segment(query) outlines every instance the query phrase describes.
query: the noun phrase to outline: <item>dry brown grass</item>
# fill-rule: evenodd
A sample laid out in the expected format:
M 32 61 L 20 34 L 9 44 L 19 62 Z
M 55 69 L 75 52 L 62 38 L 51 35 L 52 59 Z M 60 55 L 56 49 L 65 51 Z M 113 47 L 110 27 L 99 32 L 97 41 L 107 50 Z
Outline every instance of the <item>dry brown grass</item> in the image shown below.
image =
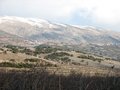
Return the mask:
M 7 52 L 6 54 L 2 53 L 0 55 L 0 62 L 6 61 L 10 61 L 8 60 L 13 59 L 17 62 L 23 62 L 25 60 L 23 59 L 30 58 L 34 58 L 36 57 L 32 56 L 20 53 L 15 53 Z

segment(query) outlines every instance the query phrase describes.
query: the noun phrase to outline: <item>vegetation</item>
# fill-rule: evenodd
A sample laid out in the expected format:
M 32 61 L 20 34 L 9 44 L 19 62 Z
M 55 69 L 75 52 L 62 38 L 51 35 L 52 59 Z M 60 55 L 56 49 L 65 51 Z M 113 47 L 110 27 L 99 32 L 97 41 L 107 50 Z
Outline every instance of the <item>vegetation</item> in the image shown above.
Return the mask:
M 22 53 L 25 53 L 27 55 L 34 55 L 34 52 L 32 50 L 25 48 L 19 51 Z
M 0 62 L 0 67 L 8 67 L 21 68 L 31 68 L 35 66 L 33 64 L 25 63 L 16 63 L 6 62 L 2 62 L 1 64 Z
M 15 59 L 11 59 L 8 61 L 15 62 Z
M 81 63 L 76 62 L 72 62 L 73 65 L 81 65 Z
M 23 61 L 28 62 L 36 62 L 40 60 L 36 58 L 29 58 L 31 59 L 27 58 Z
M 107 60 L 111 60 L 112 59 L 108 57 L 104 58 Z
M 90 59 L 91 60 L 100 62 L 104 60 L 103 59 L 94 57 L 95 56 L 87 55 L 81 55 L 77 57 L 79 58 L 86 59 Z
M 84 60 L 81 60 L 81 62 L 84 62 Z
M 81 53 L 86 54 L 85 52 L 81 51 L 74 51 L 77 53 Z
M 9 49 L 11 51 L 13 52 L 11 53 L 16 53 L 20 52 L 19 49 L 23 49 L 23 47 L 11 45 L 6 45 L 5 47 Z
M 13 53 L 24 53 L 28 55 L 34 55 L 34 52 L 32 50 L 25 47 L 17 46 L 11 45 L 7 45 L 4 47 L 8 48 L 8 51 L 11 51 Z
M 120 77 L 110 76 L 106 76 L 102 77 L 98 76 L 85 76 L 81 74 L 76 74 L 73 72 L 71 72 L 71 74 L 66 76 L 62 75 L 58 75 L 54 73 L 53 74 L 49 74 L 45 69 L 40 69 L 40 70 L 22 71 L 10 71 L 6 72 L 4 71 L 0 71 L 0 90 L 120 90 Z
M 42 54 L 55 52 L 59 49 L 56 48 L 53 48 L 49 46 L 44 45 L 40 45 L 35 47 L 35 52 L 33 53 L 38 54 L 44 53 Z
M 58 60 L 60 60 L 64 62 L 68 62 L 71 61 L 68 56 L 73 56 L 65 52 L 56 52 L 51 54 L 50 54 L 46 56 L 45 55 L 45 59 Z
M 4 51 L 4 49 L 2 48 L 0 48 L 1 51 Z
M 61 61 L 66 62 L 70 62 L 72 60 L 67 57 L 63 57 L 62 59 L 61 57 Z
M 73 56 L 71 54 L 64 52 L 56 52 L 48 55 L 59 57 L 68 56 Z
M 16 59 L 9 59 L 10 62 L 2 62 L 0 63 L 0 67 L 11 67 L 13 68 L 11 71 L 7 70 L 7 72 L 1 69 L 0 70 L 0 90 L 120 90 L 120 76 L 111 76 L 108 74 L 109 75 L 101 75 L 101 74 L 96 72 L 95 76 L 90 76 L 89 72 L 85 75 L 81 74 L 83 73 L 77 74 L 75 73 L 78 73 L 74 71 L 68 74 L 65 74 L 57 72 L 58 71 L 62 71 L 63 68 L 59 70 L 57 69 L 60 68 L 59 65 L 60 64 L 53 64 L 48 62 L 44 60 L 42 61 L 41 59 L 37 58 L 28 58 L 24 59 L 24 64 L 23 62 L 19 63 L 15 63 Z M 40 53 L 47 55 L 43 58 L 48 59 L 55 60 L 65 62 L 70 62 L 72 58 L 70 59 L 73 55 L 68 53 L 63 50 L 61 51 L 60 49 L 52 47 L 45 45 L 36 46 L 34 50 L 22 47 L 10 45 L 7 45 L 6 48 L 14 53 L 24 53 L 28 55 L 33 55 L 42 54 Z M 85 61 L 84 59 L 88 59 L 90 60 L 97 61 L 100 63 L 103 59 L 89 55 L 81 55 L 77 57 L 79 58 L 83 58 L 81 60 L 81 62 L 75 62 L 73 59 L 71 63 L 75 65 L 72 66 L 78 67 L 76 66 L 82 65 L 83 61 L 87 67 L 88 64 L 88 67 L 90 63 Z M 15 71 L 14 68 L 28 68 L 30 69 L 24 70 L 20 70 L 20 69 Z M 111 66 L 111 70 L 116 66 L 112 65 L 114 66 Z M 54 70 L 49 67 L 52 67 L 56 69 L 54 69 Z M 48 69 L 42 69 L 45 68 L 48 67 Z M 78 52 L 79 54 L 79 51 L 75 51 Z M 58 67 L 58 68 L 56 68 L 54 67 Z M 92 70 L 94 70 L 93 67 Z M 70 68 L 72 67 L 71 65 Z M 86 69 L 85 70 L 87 73 Z

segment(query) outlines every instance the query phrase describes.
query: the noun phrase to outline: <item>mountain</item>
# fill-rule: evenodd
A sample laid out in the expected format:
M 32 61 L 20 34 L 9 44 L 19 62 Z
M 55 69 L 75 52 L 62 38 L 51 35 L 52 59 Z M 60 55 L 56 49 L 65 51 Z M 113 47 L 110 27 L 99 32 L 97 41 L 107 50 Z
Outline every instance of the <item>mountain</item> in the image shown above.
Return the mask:
M 16 35 L 11 34 L 3 31 L 1 29 L 0 32 L 0 47 L 1 45 L 10 44 L 15 45 L 19 45 L 24 46 L 22 45 L 26 46 L 30 46 L 31 44 L 31 42 L 30 41 Z
M 44 20 L 37 18 L 28 18 L 16 17 L 10 16 L 6 16 L 4 17 L 0 17 L 0 31 L 2 31 L 10 34 L 13 35 L 17 36 L 21 38 L 32 41 L 38 44 L 43 43 L 62 43 L 71 45 L 78 44 L 87 44 L 104 45 L 119 45 L 120 43 L 120 33 L 118 32 L 109 31 L 105 30 L 97 29 L 95 27 L 85 26 L 78 26 L 62 24 L 54 23 Z

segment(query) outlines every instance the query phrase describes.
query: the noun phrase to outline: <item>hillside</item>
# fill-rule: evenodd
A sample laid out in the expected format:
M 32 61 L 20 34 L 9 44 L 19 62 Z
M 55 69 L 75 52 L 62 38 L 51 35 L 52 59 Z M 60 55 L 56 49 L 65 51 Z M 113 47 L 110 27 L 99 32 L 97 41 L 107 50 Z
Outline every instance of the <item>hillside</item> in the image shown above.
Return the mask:
M 119 73 L 115 71 L 120 70 L 120 62 L 116 61 L 113 61 L 111 58 L 103 57 L 96 56 L 92 54 L 86 54 L 81 52 L 69 50 L 61 49 L 57 47 L 45 46 L 41 45 L 30 49 L 31 48 L 22 47 L 18 46 L 6 45 L 8 46 L 1 47 L 0 50 L 0 68 L 3 67 L 3 68 L 5 67 L 9 69 L 10 68 L 14 69 L 15 68 L 33 68 L 33 67 L 37 69 L 38 67 L 38 69 L 42 67 L 46 67 L 47 70 L 51 72 L 56 71 L 56 73 L 69 74 L 71 70 L 73 70 L 78 73 L 85 73 L 85 74 L 89 73 L 92 75 L 96 74 L 94 73 L 103 74 L 107 74 L 109 71 L 110 70 L 112 75 L 120 74 Z
M 105 45 L 119 45 L 120 43 L 120 34 L 119 32 L 115 32 L 104 30 L 98 29 L 94 27 L 86 26 L 79 26 L 69 25 L 54 23 L 45 20 L 39 19 L 31 18 L 13 17 L 8 16 L 4 17 L 0 17 L 0 30 L 1 30 L 8 33 L 19 36 L 26 39 L 31 40 L 34 42 L 41 43 L 49 43 L 47 42 L 56 43 L 73 44 L 82 44 L 80 43 L 88 44 Z
M 120 60 L 120 53 L 119 49 L 120 39 L 120 32 L 109 31 L 107 30 L 97 28 L 90 26 L 84 26 L 68 25 L 64 24 L 52 23 L 52 22 L 37 18 L 27 18 L 8 16 L 4 16 L 6 17 L 0 17 L 0 43 L 3 44 L 10 44 L 24 46 L 32 46 L 32 47 L 37 45 L 42 44 L 52 45 L 61 46 L 69 48 L 69 47 L 74 50 L 77 50 L 82 51 L 86 53 L 90 53 L 95 54 L 99 56 L 106 56 L 111 57 L 111 58 L 116 60 Z

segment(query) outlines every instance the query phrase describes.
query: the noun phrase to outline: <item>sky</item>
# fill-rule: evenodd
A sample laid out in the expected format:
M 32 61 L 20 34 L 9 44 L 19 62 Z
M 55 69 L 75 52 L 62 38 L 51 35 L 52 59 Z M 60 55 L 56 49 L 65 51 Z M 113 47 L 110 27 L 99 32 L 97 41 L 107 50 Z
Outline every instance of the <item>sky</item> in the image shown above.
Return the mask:
M 120 0 L 0 0 L 0 16 L 18 16 L 22 17 L 39 18 L 49 20 L 49 21 L 54 22 L 66 24 L 89 26 L 94 26 L 99 28 L 103 28 L 109 30 L 120 31 Z

